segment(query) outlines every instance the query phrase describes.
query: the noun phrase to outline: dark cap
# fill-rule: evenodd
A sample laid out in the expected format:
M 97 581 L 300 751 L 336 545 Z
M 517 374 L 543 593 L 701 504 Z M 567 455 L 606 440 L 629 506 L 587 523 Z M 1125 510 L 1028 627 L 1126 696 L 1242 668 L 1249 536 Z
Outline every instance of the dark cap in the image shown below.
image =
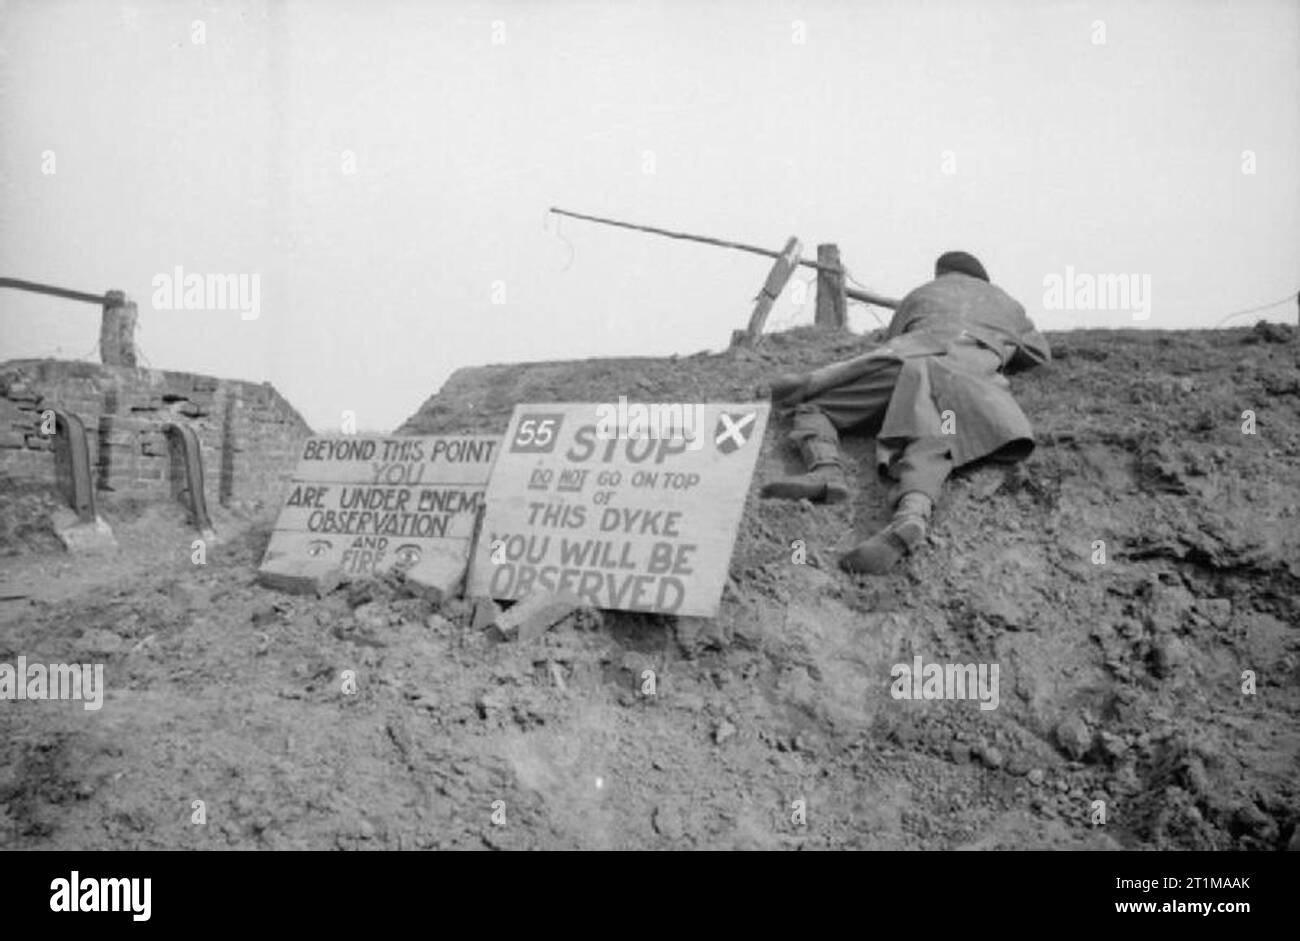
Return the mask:
M 935 271 L 936 277 L 948 272 L 956 272 L 965 274 L 989 282 L 989 276 L 980 261 L 972 255 L 961 251 L 951 251 L 945 253 L 938 258 L 935 264 Z

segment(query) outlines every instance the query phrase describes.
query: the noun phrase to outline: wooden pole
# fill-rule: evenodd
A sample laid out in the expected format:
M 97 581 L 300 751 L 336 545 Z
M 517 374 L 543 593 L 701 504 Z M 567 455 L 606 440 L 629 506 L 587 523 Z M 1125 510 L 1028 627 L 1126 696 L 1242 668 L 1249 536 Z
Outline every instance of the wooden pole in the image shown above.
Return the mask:
M 831 243 L 823 243 L 818 246 L 817 258 L 819 263 L 816 294 L 815 324 L 820 327 L 831 329 L 843 329 L 847 326 L 846 309 L 845 276 L 841 263 L 838 245 Z
M 20 279 L 0 278 L 0 287 L 9 288 L 48 295 L 100 305 L 107 304 L 108 295 L 96 295 Z
M 784 253 L 756 246 L 704 236 L 700 236 L 567 211 L 552 206 L 550 211 L 562 215 L 587 221 L 635 230 L 677 239 L 699 242 L 779 259 Z M 845 297 L 866 303 L 891 309 L 898 307 L 898 300 L 863 290 L 845 287 L 844 292 Z M 797 265 L 823 271 L 827 266 L 807 259 L 799 259 Z M 842 268 L 833 269 L 842 275 Z

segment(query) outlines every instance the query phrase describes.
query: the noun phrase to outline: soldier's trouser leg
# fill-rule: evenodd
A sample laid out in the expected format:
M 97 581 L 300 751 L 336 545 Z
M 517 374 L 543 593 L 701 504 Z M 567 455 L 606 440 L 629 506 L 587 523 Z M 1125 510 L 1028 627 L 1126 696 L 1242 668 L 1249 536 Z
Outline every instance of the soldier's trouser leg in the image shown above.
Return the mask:
M 869 574 L 884 574 L 923 543 L 927 536 L 933 506 L 954 466 L 949 441 L 942 436 L 911 441 L 887 469 L 887 475 L 896 482 L 891 490 L 891 502 L 895 508 L 892 520 L 884 529 L 841 557 L 840 564 L 846 571 Z
M 862 425 L 878 426 L 890 399 L 900 366 L 896 361 L 882 360 L 853 382 L 823 392 L 795 408 L 789 439 L 797 448 L 809 473 L 795 477 L 779 479 L 764 486 L 760 494 L 767 498 L 801 499 L 832 503 L 847 499 L 849 493 L 839 449 L 839 432 Z
M 933 502 L 938 500 L 943 486 L 954 467 L 949 438 L 944 437 L 914 440 L 904 448 L 901 454 L 887 469 L 888 476 L 895 481 L 890 498 L 892 504 L 896 505 L 905 494 L 913 492 L 923 494 Z
M 839 451 L 837 429 L 817 406 L 805 403 L 797 406 L 793 416 L 792 427 L 788 437 L 798 450 L 807 472 L 794 477 L 780 478 L 765 485 L 761 491 L 761 497 L 832 503 L 842 502 L 850 495 Z
M 861 427 L 864 432 L 874 434 L 882 421 L 894 391 L 902 366 L 899 360 L 882 359 L 875 362 L 862 374 L 852 381 L 820 393 L 807 401 L 800 408 L 811 407 L 825 415 L 834 428 L 841 432 Z

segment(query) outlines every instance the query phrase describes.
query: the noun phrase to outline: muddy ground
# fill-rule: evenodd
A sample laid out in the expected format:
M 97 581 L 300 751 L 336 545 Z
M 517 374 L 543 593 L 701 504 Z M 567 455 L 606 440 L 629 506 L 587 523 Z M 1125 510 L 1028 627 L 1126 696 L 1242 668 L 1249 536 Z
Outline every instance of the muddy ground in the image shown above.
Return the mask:
M 883 488 L 871 468 L 869 441 L 850 441 L 859 495 L 848 509 L 758 501 L 758 486 L 794 465 L 779 420 L 769 428 L 716 621 L 612 613 L 571 618 L 532 643 L 501 643 L 470 626 L 468 604 L 433 605 L 385 585 L 356 585 L 319 599 L 278 594 L 254 583 L 276 507 L 225 509 L 216 518 L 223 540 L 196 566 L 180 509 L 103 496 L 121 548 L 105 558 L 67 556 L 44 524 L 51 496 L 4 487 L 0 597 L 0 637 L 0 662 L 104 662 L 108 694 L 98 713 L 73 702 L 0 702 L 0 847 L 8 849 L 446 848 L 1281 849 L 1300 841 L 1300 340 L 1278 327 L 1209 332 L 1091 331 L 1052 335 L 1058 362 L 1012 382 L 1041 439 L 1036 453 L 1018 468 L 977 467 L 953 479 L 927 547 L 888 578 L 848 577 L 834 566 L 835 555 L 884 521 Z M 801 331 L 769 336 L 755 352 L 462 370 L 402 430 L 410 432 L 502 431 L 516 401 L 750 400 L 773 370 L 798 369 L 854 353 L 862 341 Z M 925 662 L 998 663 L 1000 704 L 892 699 L 890 667 L 920 654 Z M 657 674 L 656 696 L 640 694 L 644 669 Z M 342 693 L 341 671 L 356 670 L 358 693 Z M 807 565 L 792 562 L 793 541 L 807 545 Z M 205 801 L 206 824 L 192 823 L 193 801 Z M 1258 434 L 1243 434 L 1244 411 L 1254 411 Z M 1096 800 L 1105 801 L 1106 823 L 1091 822 Z M 794 802 L 805 801 L 806 824 L 793 822 Z M 1254 671 L 1254 693 L 1243 692 L 1243 671 Z

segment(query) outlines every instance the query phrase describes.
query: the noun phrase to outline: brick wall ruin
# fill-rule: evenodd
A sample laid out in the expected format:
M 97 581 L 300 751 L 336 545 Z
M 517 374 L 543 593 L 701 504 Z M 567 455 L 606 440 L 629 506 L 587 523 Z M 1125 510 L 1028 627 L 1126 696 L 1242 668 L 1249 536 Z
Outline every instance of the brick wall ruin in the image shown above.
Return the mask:
M 16 360 L 0 364 L 0 475 L 19 482 L 58 484 L 53 438 L 41 433 L 42 414 L 45 409 L 59 409 L 76 414 L 85 425 L 96 486 L 99 490 L 167 498 L 173 495 L 184 472 L 162 429 L 167 422 L 189 423 L 201 441 L 207 505 L 278 506 L 303 442 L 312 431 L 295 409 L 267 383 L 262 384 L 178 372 L 55 360 Z

